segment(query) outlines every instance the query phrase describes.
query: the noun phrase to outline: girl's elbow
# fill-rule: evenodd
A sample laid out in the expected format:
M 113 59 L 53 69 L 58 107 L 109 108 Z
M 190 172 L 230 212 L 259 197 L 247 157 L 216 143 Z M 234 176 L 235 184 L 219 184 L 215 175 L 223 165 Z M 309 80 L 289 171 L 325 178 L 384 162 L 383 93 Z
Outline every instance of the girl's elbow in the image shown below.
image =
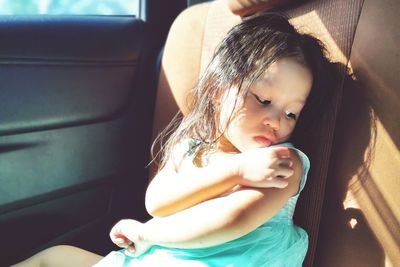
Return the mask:
M 146 200 L 145 205 L 145 206 L 147 213 L 153 217 L 156 217 L 157 215 L 157 209 L 151 204 L 149 204 Z
M 163 204 L 160 200 L 160 192 L 158 188 L 157 184 L 154 184 L 154 178 L 153 180 L 149 185 L 146 191 L 145 198 L 145 206 L 147 213 L 153 217 L 163 217 L 162 214 Z
M 162 214 L 162 210 L 160 206 L 152 198 L 146 194 L 145 202 L 145 206 L 147 213 L 153 217 L 163 217 Z
M 165 217 L 172 214 L 173 212 L 169 206 L 164 203 L 159 201 L 158 198 L 149 196 L 150 195 L 146 194 L 145 202 L 145 206 L 147 213 L 153 217 Z

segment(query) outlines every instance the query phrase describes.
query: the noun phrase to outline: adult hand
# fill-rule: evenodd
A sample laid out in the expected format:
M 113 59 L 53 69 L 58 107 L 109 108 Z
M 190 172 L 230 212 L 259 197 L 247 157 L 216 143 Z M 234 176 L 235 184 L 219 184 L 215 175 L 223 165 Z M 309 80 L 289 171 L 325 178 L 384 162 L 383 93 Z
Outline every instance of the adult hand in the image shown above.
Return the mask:
M 227 2 L 229 7 L 232 12 L 233 13 L 240 16 L 248 16 L 258 12 L 261 12 L 270 9 L 278 7 L 288 3 L 291 0 L 228 0 Z

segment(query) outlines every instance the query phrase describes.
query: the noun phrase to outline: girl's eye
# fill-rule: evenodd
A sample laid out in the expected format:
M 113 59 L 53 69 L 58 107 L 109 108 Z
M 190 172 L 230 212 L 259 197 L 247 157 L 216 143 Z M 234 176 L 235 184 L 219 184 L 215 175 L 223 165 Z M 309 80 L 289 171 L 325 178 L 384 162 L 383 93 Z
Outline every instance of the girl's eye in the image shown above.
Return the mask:
M 296 120 L 297 118 L 296 114 L 295 114 L 291 112 L 287 111 L 286 113 L 285 111 L 285 116 L 289 119 Z
M 271 104 L 271 101 L 270 100 L 266 100 L 261 98 L 256 95 L 254 95 L 256 99 L 259 103 L 263 105 L 267 105 Z

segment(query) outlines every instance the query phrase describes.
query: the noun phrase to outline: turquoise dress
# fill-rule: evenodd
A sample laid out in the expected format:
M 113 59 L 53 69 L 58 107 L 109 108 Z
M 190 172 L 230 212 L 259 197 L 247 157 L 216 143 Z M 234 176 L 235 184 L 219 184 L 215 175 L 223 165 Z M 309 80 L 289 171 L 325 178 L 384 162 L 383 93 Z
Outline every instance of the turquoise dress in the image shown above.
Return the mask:
M 298 267 L 302 265 L 308 246 L 308 235 L 303 229 L 293 224 L 292 218 L 298 197 L 305 185 L 307 175 L 310 165 L 308 157 L 302 152 L 289 143 L 278 144 L 296 150 L 302 162 L 303 170 L 299 189 L 296 195 L 290 198 L 281 210 L 272 218 L 250 233 L 239 238 L 223 244 L 207 248 L 193 249 L 181 249 L 165 247 L 156 245 L 152 247 L 145 253 L 137 258 L 133 258 L 125 255 L 123 250 L 112 252 L 94 266 L 99 267 L 123 266 L 124 267 L 144 266 L 155 267 L 159 266 L 184 267 L 251 267 Z

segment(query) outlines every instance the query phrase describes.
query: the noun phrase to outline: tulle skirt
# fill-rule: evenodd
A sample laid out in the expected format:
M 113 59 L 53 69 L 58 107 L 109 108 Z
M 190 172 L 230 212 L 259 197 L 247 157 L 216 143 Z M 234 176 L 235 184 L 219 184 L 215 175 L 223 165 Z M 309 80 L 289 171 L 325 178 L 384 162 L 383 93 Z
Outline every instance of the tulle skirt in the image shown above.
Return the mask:
M 94 267 L 133 267 L 137 266 L 146 267 L 166 266 L 181 267 L 226 267 L 224 266 L 234 267 L 301 267 L 308 248 L 308 237 L 306 232 L 302 229 L 292 224 L 276 223 L 266 223 L 245 236 L 223 244 L 211 247 L 198 249 L 181 249 L 158 246 L 154 246 L 141 256 L 134 258 L 124 254 L 124 250 L 114 251 L 109 254 Z

